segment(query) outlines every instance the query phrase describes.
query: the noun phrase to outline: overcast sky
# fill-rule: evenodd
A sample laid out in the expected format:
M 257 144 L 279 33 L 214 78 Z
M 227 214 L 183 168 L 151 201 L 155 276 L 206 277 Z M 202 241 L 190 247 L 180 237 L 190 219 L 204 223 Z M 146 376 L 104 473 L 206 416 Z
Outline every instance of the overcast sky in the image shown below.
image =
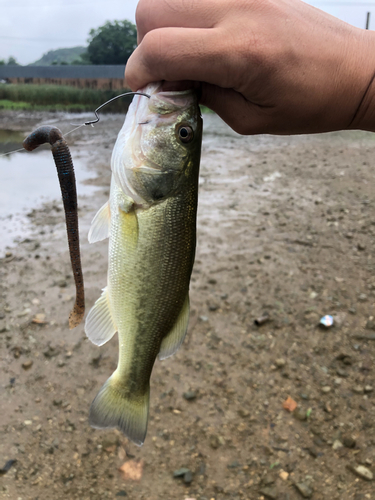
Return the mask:
M 45 53 L 53 49 L 85 45 L 91 28 L 96 28 L 108 21 L 127 19 L 135 23 L 135 11 L 138 0 L 0 0 L 0 59 L 6 59 L 10 56 L 15 57 L 20 64 L 28 64 L 38 59 Z M 366 20 L 366 11 L 372 11 L 372 18 L 370 22 L 370 29 L 375 29 L 375 1 L 357 0 L 308 0 L 309 3 L 345 21 L 358 27 L 364 28 Z

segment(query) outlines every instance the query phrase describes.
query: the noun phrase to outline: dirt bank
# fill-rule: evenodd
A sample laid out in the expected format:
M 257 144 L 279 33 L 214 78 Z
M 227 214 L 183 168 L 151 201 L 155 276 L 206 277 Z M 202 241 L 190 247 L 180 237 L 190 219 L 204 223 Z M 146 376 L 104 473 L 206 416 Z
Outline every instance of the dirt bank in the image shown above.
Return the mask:
M 9 460 L 17 460 L 0 478 L 0 497 L 16 500 L 84 499 L 97 500 L 125 497 L 131 499 L 268 499 L 361 500 L 375 498 L 375 481 L 365 480 L 375 476 L 375 383 L 374 376 L 375 340 L 375 258 L 373 254 L 375 230 L 375 135 L 357 132 L 295 137 L 241 137 L 232 132 L 215 115 L 206 115 L 199 200 L 197 256 L 191 284 L 191 317 L 188 337 L 176 356 L 155 365 L 151 383 L 151 403 L 148 436 L 142 449 L 130 444 L 119 432 L 92 430 L 87 423 L 88 408 L 95 394 L 117 365 L 117 337 L 99 349 L 86 340 L 82 326 L 69 332 L 67 320 L 74 294 L 60 199 L 28 213 L 33 235 L 7 251 L 0 260 L 0 358 L 1 414 L 0 468 Z M 103 188 L 93 197 L 80 197 L 80 224 L 88 310 L 106 283 L 107 243 L 87 244 L 87 233 L 91 219 L 108 196 L 110 154 L 123 118 L 106 115 L 97 127 L 81 129 L 70 136 L 72 156 L 86 155 L 94 176 L 91 182 Z M 0 128 L 29 132 L 39 123 L 54 122 L 65 132 L 73 119 L 58 115 L 22 115 L 15 113 L 0 116 Z M 142 469 L 140 482 L 126 478 L 119 469 L 125 462 L 127 470 Z M 333 314 L 336 326 L 325 330 L 318 327 L 320 316 Z M 282 407 L 288 395 L 299 405 L 293 414 Z M 253 320 L 267 313 L 270 320 L 257 327 Z M 174 479 L 173 472 L 183 467 L 189 470 Z

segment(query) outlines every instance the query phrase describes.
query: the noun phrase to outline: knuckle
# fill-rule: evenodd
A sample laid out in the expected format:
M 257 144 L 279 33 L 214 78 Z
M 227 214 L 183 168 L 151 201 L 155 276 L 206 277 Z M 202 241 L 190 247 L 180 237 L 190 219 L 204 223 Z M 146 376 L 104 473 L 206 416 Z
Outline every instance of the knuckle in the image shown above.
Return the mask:
M 146 29 L 147 22 L 149 18 L 150 5 L 150 1 L 148 0 L 139 0 L 139 2 L 136 9 L 136 13 L 135 15 L 137 28 L 140 33 L 145 33 Z

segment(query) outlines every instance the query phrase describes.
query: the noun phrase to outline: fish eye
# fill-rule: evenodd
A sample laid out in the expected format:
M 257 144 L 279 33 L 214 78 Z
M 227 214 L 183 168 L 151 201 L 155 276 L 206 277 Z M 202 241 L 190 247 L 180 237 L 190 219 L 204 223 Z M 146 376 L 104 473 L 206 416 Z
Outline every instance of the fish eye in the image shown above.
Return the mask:
M 194 134 L 193 130 L 190 126 L 186 125 L 183 125 L 178 128 L 178 136 L 181 142 L 186 144 L 187 143 L 191 142 L 194 136 Z

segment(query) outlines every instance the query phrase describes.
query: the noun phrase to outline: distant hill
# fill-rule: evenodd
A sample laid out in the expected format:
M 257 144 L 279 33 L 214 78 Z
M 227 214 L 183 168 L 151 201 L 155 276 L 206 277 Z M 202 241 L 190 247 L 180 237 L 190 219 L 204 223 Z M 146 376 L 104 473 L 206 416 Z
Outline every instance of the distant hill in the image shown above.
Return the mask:
M 52 50 L 43 55 L 40 59 L 30 64 L 30 66 L 49 66 L 55 64 L 70 64 L 77 60 L 81 60 L 81 56 L 87 49 L 86 47 L 79 46 L 71 48 L 63 48 L 55 50 Z

